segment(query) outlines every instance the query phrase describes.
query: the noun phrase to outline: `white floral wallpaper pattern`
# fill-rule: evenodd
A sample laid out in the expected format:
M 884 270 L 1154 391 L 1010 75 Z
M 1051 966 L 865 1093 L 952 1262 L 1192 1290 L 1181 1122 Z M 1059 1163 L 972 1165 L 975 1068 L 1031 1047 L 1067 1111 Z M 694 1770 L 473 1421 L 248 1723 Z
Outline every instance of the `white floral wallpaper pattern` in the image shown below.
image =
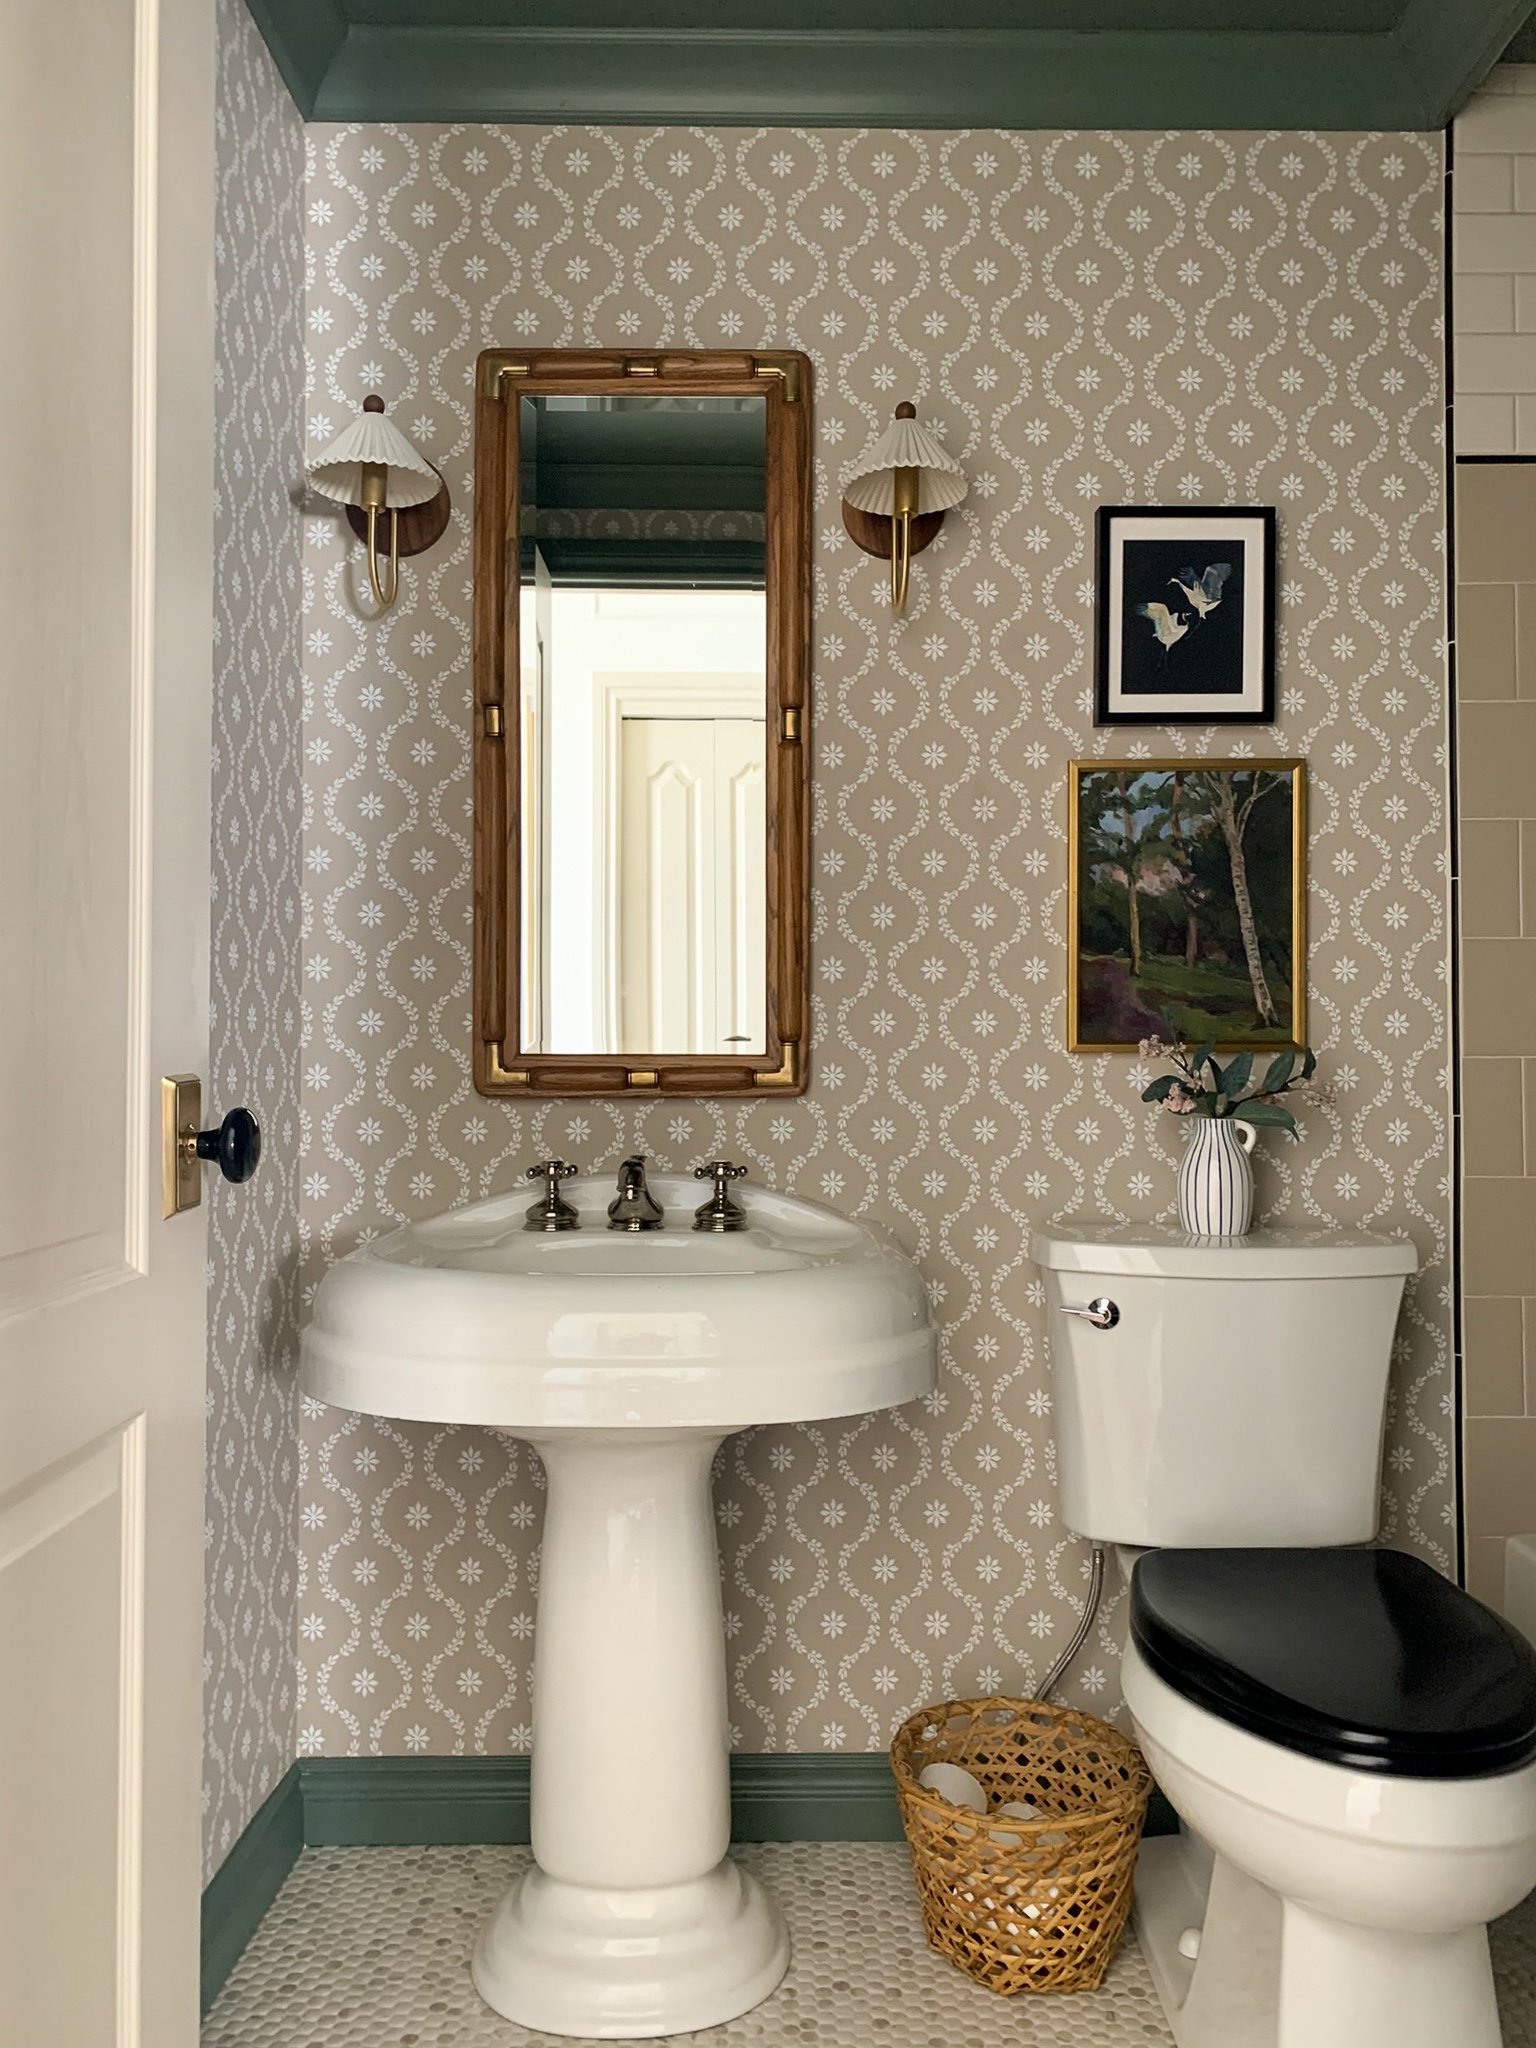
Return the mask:
M 211 1178 L 207 1435 L 204 1853 L 209 1876 L 294 1757 L 298 1478 L 296 1400 L 300 987 L 300 520 L 290 495 L 303 467 L 303 126 L 241 0 L 218 0 L 216 295 L 218 318 L 211 1042 L 208 1111 L 249 1103 L 262 1121 L 266 1155 L 256 1180 L 237 1190 Z
M 922 1698 L 1035 1681 L 1069 1627 L 1086 1560 L 1057 1518 L 1050 1395 L 1029 1226 L 1067 1211 L 1147 1217 L 1170 1207 L 1177 1133 L 1137 1102 L 1134 1065 L 1064 1052 L 1065 764 L 1086 752 L 1306 754 L 1311 767 L 1311 1028 L 1343 1098 L 1291 1151 L 1267 1144 L 1260 1187 L 1270 1213 L 1411 1233 L 1424 1264 L 1398 1343 L 1385 1506 L 1389 1538 L 1448 1566 L 1453 1542 L 1450 1450 L 1441 149 L 1431 136 L 682 131 L 318 126 L 308 130 L 308 438 L 313 451 L 374 388 L 449 477 L 456 513 L 443 545 L 406 569 L 404 602 L 381 628 L 358 615 L 358 553 L 318 508 L 305 523 L 303 1227 L 305 1286 L 371 1230 L 505 1188 L 545 1152 L 603 1167 L 638 1146 L 669 1167 L 728 1152 L 763 1176 L 892 1224 L 929 1278 L 943 1335 L 942 1390 L 920 1409 L 756 1434 L 727 1446 L 717 1477 L 736 1741 L 745 1749 L 875 1748 Z M 810 1092 L 796 1101 L 489 1104 L 469 1084 L 469 648 L 472 359 L 485 344 L 604 344 L 804 347 L 815 361 L 814 1018 Z M 383 1423 L 303 1404 L 298 1741 L 303 1752 L 492 1751 L 526 1746 L 541 1485 L 532 1456 L 492 1434 Z M 1274 503 L 1281 509 L 1281 725 L 1275 734 L 1095 732 L 1089 721 L 1092 513 L 1099 502 Z M 973 495 L 915 570 L 911 616 L 892 624 L 879 570 L 841 536 L 839 478 L 898 399 L 911 397 L 965 464 Z M 1079 1694 L 1114 1705 L 1117 1610 L 1081 1659 Z

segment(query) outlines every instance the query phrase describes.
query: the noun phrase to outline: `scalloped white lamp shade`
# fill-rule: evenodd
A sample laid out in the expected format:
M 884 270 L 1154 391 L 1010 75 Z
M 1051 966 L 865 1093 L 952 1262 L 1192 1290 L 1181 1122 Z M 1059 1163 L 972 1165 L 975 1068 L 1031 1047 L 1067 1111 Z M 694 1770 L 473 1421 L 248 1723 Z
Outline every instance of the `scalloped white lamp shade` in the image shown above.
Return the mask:
M 395 511 L 433 500 L 441 487 L 441 477 L 383 412 L 364 411 L 351 421 L 309 468 L 309 479 L 320 492 L 346 505 L 362 505 L 362 466 L 383 465 L 387 470 L 384 506 Z
M 918 470 L 918 514 L 947 511 L 965 499 L 969 487 L 962 470 L 935 436 L 915 418 L 895 418 L 869 447 L 844 488 L 846 502 L 859 511 L 886 517 L 894 516 L 894 471 L 900 467 Z

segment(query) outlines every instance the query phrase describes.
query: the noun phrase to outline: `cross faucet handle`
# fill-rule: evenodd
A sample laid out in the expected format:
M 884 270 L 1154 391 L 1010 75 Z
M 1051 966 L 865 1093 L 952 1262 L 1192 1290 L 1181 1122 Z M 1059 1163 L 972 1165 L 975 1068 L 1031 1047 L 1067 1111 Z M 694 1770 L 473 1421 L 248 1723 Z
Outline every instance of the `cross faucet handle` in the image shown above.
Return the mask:
M 530 1231 L 551 1233 L 579 1228 L 579 1213 L 560 1193 L 559 1184 L 561 1180 L 575 1175 L 579 1168 L 556 1157 L 539 1162 L 527 1170 L 527 1179 L 545 1181 L 543 1193 L 526 1211 L 524 1228 Z
M 738 1231 L 748 1227 L 748 1215 L 732 1198 L 729 1191 L 729 1180 L 743 1177 L 747 1171 L 746 1167 L 724 1160 L 715 1160 L 695 1168 L 695 1179 L 714 1179 L 712 1196 L 695 1211 L 694 1230 L 716 1233 Z

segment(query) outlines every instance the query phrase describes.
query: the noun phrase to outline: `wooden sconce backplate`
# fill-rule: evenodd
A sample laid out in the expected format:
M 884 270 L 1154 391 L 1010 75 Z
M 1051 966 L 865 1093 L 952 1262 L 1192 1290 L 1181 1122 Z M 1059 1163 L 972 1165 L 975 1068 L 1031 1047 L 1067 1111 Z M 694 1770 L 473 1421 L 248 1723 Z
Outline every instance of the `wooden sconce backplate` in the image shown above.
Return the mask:
M 893 519 L 885 515 L 867 513 L 852 506 L 844 499 L 842 506 L 843 523 L 850 537 L 864 552 L 888 561 L 891 555 Z M 942 511 L 914 515 L 911 527 L 911 551 L 914 555 L 924 550 L 934 539 L 942 526 L 945 516 Z

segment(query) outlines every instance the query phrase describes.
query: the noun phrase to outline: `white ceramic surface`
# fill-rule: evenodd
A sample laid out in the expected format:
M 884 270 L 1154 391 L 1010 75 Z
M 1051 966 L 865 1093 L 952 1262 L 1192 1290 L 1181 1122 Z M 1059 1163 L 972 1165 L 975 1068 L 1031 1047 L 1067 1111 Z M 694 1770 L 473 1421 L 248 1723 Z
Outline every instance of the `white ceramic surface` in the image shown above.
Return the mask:
M 925 1291 L 912 1265 L 881 1235 L 818 1205 L 738 1184 L 750 1228 L 720 1237 L 690 1229 L 703 1189 L 692 1179 L 657 1175 L 650 1185 L 667 1210 L 666 1229 L 630 1236 L 605 1230 L 611 1176 L 586 1176 L 562 1184 L 583 1228 L 547 1237 L 521 1228 L 531 1189 L 408 1226 L 335 1264 L 322 1281 L 302 1347 L 301 1384 L 319 1400 L 388 1416 L 498 1427 L 536 1446 L 548 1474 L 534 1672 L 532 1838 L 536 1867 L 513 1887 L 482 1934 L 472 1963 L 475 1985 L 494 2009 L 532 2029 L 592 2039 L 653 2037 L 713 2027 L 755 2006 L 781 1978 L 789 1955 L 780 1915 L 755 1879 L 730 1862 L 725 1656 L 709 1473 L 723 1437 L 753 1424 L 818 1419 L 899 1404 L 933 1389 L 936 1356 Z
M 1485 1923 L 1515 1906 L 1536 1883 L 1536 1764 L 1499 1776 L 1460 1781 L 1404 1779 L 1354 1771 L 1281 1749 L 1204 1711 L 1156 1677 L 1131 1646 L 1123 1666 L 1124 1691 L 1140 1743 L 1157 1780 L 1192 1833 L 1147 1842 L 1137 1878 L 1136 1927 L 1180 2048 L 1472 2048 L 1501 2048 Z M 1192 1925 L 1202 1927 L 1197 1960 L 1179 1954 L 1179 1937 Z
M 1381 1439 L 1392 1339 L 1405 1279 L 1417 1262 L 1412 1244 L 1361 1233 L 1259 1229 L 1234 1244 L 1217 1244 L 1172 1227 L 1062 1223 L 1034 1233 L 1030 1254 L 1044 1270 L 1063 1517 L 1071 1528 L 1099 1542 L 1148 1546 L 1311 1545 L 1370 1540 L 1378 1525 Z M 1062 1313 L 1102 1295 L 1116 1303 L 1120 1319 L 1110 1330 Z
M 1258 1133 L 1252 1125 L 1232 1118 L 1187 1116 L 1188 1136 L 1177 1179 L 1177 1201 L 1180 1223 L 1187 1232 L 1218 1238 L 1239 1238 L 1247 1234 L 1252 1224 L 1254 1187 L 1250 1157 Z
M 986 1813 L 988 1804 L 986 1791 L 975 1777 L 962 1767 L 943 1761 L 927 1764 L 919 1774 L 918 1782 L 924 1788 L 933 1791 L 950 1803 L 978 1813 Z

